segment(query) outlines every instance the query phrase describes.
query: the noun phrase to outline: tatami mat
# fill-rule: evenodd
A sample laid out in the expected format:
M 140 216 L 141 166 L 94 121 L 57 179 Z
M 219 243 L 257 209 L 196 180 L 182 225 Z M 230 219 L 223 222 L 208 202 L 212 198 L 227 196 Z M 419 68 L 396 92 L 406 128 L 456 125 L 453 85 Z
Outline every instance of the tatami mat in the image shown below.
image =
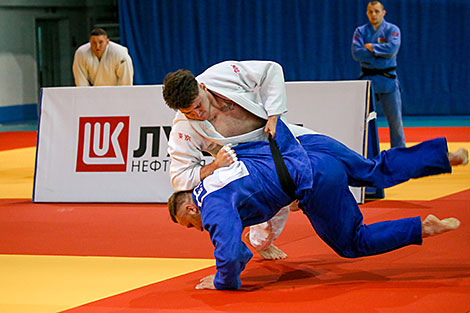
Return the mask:
M 207 234 L 185 229 L 170 221 L 165 205 L 139 204 L 53 204 L 49 203 L 33 204 L 31 198 L 35 150 L 35 132 L 0 133 L 0 253 L 0 312 L 103 312 L 386 312 L 466 312 L 470 310 L 470 257 L 467 246 L 470 239 L 470 166 L 455 168 L 453 174 L 412 181 L 385 191 L 386 198 L 361 205 L 367 223 L 410 216 L 425 216 L 432 212 L 440 217 L 457 216 L 462 222 L 461 228 L 454 232 L 425 240 L 423 246 L 411 246 L 383 255 L 352 260 L 339 257 L 315 235 L 305 216 L 301 212 L 292 213 L 282 234 L 275 243 L 290 256 L 284 261 L 262 261 L 257 253 L 242 276 L 242 291 L 235 292 L 200 291 L 193 288 L 201 278 L 214 273 L 212 247 Z M 447 136 L 451 150 L 463 145 L 470 148 L 470 127 L 437 129 L 433 128 L 405 130 L 409 144 L 441 134 Z

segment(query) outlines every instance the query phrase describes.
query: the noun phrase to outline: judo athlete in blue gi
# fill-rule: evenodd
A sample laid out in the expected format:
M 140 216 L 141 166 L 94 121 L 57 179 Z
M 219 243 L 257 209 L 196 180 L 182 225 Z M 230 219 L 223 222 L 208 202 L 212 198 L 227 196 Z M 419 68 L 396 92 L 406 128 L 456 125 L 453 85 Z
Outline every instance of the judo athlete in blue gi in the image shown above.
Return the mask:
M 172 220 L 184 226 L 208 231 L 215 250 L 217 273 L 202 279 L 195 289 L 237 289 L 241 287 L 240 275 L 253 255 L 241 239 L 243 228 L 268 220 L 280 209 L 296 199 L 318 235 L 340 256 L 351 258 L 380 254 L 413 244 L 420 245 L 423 237 L 437 234 L 457 228 L 461 223 L 455 218 L 440 220 L 431 214 L 422 222 L 420 217 L 415 217 L 364 225 L 362 213 L 348 186 L 362 186 L 389 187 L 414 178 L 452 172 L 445 138 L 430 140 L 409 148 L 397 148 L 384 151 L 372 160 L 366 159 L 332 138 L 322 135 L 300 135 L 297 141 L 282 121 L 278 120 L 274 138 L 290 177 L 292 190 L 280 183 L 285 181 L 277 172 L 269 142 L 261 141 L 237 145 L 233 149 L 239 159 L 227 167 L 219 168 L 201 182 L 193 191 L 179 191 L 170 197 L 168 205 Z M 459 150 L 460 154 L 456 164 L 468 163 L 468 150 Z M 456 154 L 450 154 L 454 159 Z
M 378 1 L 370 1 L 367 8 L 367 13 L 370 23 L 361 26 L 356 29 L 353 36 L 352 45 L 352 55 L 354 60 L 360 63 L 362 70 L 361 75 L 359 79 L 371 80 L 375 95 L 376 102 L 380 103 L 389 125 L 391 143 L 391 147 L 405 147 L 405 139 L 402 118 L 402 105 L 400 87 L 396 72 L 397 60 L 396 61 L 401 42 L 401 36 L 400 29 L 395 25 L 384 20 L 385 11 L 382 3 Z

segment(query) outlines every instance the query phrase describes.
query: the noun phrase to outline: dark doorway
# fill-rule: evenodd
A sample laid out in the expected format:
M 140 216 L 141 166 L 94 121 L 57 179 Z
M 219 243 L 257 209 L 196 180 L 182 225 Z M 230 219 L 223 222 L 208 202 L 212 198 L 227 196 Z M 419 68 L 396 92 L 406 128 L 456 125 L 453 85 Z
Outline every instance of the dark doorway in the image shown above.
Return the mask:
M 38 88 L 47 87 L 52 87 L 61 86 L 60 50 L 59 29 L 59 19 L 36 19 L 37 62 L 38 72 Z

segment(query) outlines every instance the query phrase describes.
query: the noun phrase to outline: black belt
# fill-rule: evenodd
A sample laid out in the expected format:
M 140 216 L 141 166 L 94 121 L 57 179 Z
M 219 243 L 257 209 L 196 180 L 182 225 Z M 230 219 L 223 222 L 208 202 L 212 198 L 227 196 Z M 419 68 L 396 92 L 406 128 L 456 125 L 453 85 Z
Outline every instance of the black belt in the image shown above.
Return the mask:
M 283 191 L 293 199 L 295 199 L 295 193 L 296 187 L 284 161 L 281 153 L 276 143 L 269 133 L 268 138 L 269 142 L 271 151 L 275 165 L 277 174 Z
M 370 76 L 381 75 L 391 79 L 395 79 L 397 75 L 388 73 L 396 70 L 396 67 L 392 67 L 383 69 L 375 69 L 365 68 L 363 67 L 361 68 L 362 72 L 361 76 L 358 78 L 359 80 L 365 77 L 366 76 Z

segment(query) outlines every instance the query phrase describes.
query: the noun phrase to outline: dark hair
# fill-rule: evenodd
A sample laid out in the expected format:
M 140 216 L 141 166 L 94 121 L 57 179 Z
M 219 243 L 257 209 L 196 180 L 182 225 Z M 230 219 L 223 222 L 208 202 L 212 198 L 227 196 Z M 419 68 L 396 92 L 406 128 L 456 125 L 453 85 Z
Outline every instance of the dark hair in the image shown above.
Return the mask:
M 384 9 L 384 6 L 382 2 L 377 0 L 373 0 L 369 2 L 368 5 L 374 5 L 379 4 L 383 7 L 381 8 Z
M 172 194 L 169 199 L 168 202 L 168 208 L 170 216 L 173 222 L 178 223 L 177 219 L 176 218 L 176 214 L 178 210 L 186 200 L 186 196 L 185 195 L 192 192 L 191 190 L 186 190 L 182 191 L 178 191 Z
M 93 36 L 100 36 L 102 35 L 107 37 L 107 33 L 104 29 L 100 28 L 97 28 L 93 29 L 90 33 L 90 37 Z
M 181 69 L 167 74 L 164 80 L 163 93 L 163 97 L 165 101 L 169 107 L 175 110 L 182 108 L 188 108 L 195 100 L 199 93 L 199 86 L 197 81 L 192 73 L 189 70 Z

